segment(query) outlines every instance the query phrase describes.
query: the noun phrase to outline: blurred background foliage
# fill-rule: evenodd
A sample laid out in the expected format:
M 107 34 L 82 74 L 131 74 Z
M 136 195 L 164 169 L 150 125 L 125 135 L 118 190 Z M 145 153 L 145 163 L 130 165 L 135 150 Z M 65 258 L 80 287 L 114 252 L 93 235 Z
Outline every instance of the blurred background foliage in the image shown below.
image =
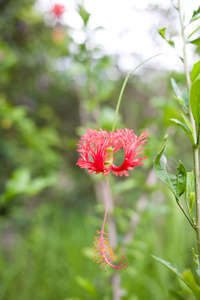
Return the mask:
M 47 26 L 42 14 L 37 11 L 32 0 L 2 0 L 0 4 L 0 143 L 0 241 L 0 300 L 12 300 L 16 297 L 21 300 L 33 299 L 42 300 L 78 300 L 93 299 L 106 300 L 113 299 L 111 284 L 113 270 L 108 269 L 106 273 L 99 271 L 97 266 L 92 261 L 90 252 L 96 230 L 100 229 L 104 210 L 96 183 L 101 182 L 101 176 L 88 176 L 86 172 L 76 166 L 77 157 L 76 146 L 80 135 L 89 127 L 110 130 L 112 125 L 117 100 L 124 77 L 117 63 L 117 57 L 108 57 L 103 50 L 92 43 L 91 39 L 93 32 L 89 31 L 87 26 L 90 16 L 82 5 L 76 7 L 83 22 L 84 42 L 77 44 L 72 37 L 74 29 L 63 25 L 59 18 L 46 14 L 49 19 Z M 117 128 L 132 128 L 138 136 L 147 129 L 150 135 L 145 152 L 148 156 L 144 166 L 135 168 L 128 178 L 111 178 L 111 184 L 114 201 L 114 214 L 118 235 L 119 254 L 124 249 L 130 267 L 120 272 L 121 280 L 121 299 L 129 300 L 193 299 L 186 287 L 165 268 L 153 260 L 151 253 L 183 266 L 193 268 L 193 262 L 190 255 L 190 247 L 195 247 L 193 234 L 177 207 L 172 196 L 156 178 L 152 166 L 156 155 L 162 146 L 162 140 L 166 133 L 171 134 L 167 146 L 168 166 L 173 172 L 178 164 L 177 160 L 181 158 L 190 172 L 191 168 L 190 149 L 181 131 L 169 122 L 169 118 L 175 118 L 180 112 L 179 104 L 174 100 L 170 80 L 171 76 L 184 88 L 185 82 L 184 75 L 172 72 L 160 71 L 149 68 L 145 73 L 133 76 L 127 86 L 120 109 Z M 175 295 L 180 289 L 182 298 Z

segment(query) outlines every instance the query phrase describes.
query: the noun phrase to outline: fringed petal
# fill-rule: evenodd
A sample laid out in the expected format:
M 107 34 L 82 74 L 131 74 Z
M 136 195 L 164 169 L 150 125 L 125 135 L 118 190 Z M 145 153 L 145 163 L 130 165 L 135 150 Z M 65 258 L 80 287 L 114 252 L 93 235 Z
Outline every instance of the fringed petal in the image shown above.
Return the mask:
M 79 152 L 81 157 L 79 158 L 77 163 L 81 168 L 85 168 L 89 170 L 88 173 L 92 173 L 94 172 L 97 174 L 102 173 L 107 176 L 111 170 L 114 175 L 124 176 L 123 175 L 129 176 L 127 170 L 132 170 L 135 166 L 143 164 L 141 161 L 147 158 L 146 156 L 142 157 L 139 155 L 142 155 L 145 148 L 143 146 L 147 140 L 148 134 L 147 132 L 144 132 L 138 137 L 134 134 L 132 130 L 128 129 L 123 130 L 118 128 L 116 131 L 110 133 L 105 130 L 100 129 L 100 132 L 92 129 L 88 129 L 85 135 L 82 136 L 79 142 L 77 151 Z M 124 161 L 121 166 L 117 167 L 113 162 L 114 159 L 113 154 L 122 148 L 124 149 L 125 157 Z
M 112 173 L 117 176 L 122 176 L 124 175 L 129 176 L 128 172 L 126 171 L 131 170 L 135 167 L 135 166 L 144 164 L 140 161 L 147 158 L 147 156 L 143 157 L 137 157 L 142 154 L 144 152 L 140 152 L 146 148 L 142 147 L 141 147 L 146 141 L 147 136 L 148 138 L 148 133 L 146 132 L 142 133 L 142 134 L 139 138 L 134 134 L 132 130 L 128 129 L 123 130 L 121 129 L 116 131 L 118 135 L 115 139 L 119 139 L 114 149 L 114 153 L 122 148 L 124 149 L 125 156 L 124 161 L 121 166 L 117 167 L 113 162 L 111 169 Z

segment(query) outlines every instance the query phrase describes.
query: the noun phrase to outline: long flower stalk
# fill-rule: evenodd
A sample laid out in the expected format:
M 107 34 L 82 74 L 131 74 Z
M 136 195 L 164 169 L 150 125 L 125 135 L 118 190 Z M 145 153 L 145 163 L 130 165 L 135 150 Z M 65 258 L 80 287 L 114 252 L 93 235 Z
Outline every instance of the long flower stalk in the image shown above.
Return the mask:
M 128 263 L 123 264 L 125 258 L 123 255 L 118 265 L 113 265 L 113 261 L 118 258 L 115 256 L 114 258 L 114 254 L 112 250 L 107 237 L 104 237 L 108 235 L 104 230 L 107 215 L 109 192 L 109 184 L 108 175 L 107 178 L 106 195 L 105 202 L 105 210 L 103 222 L 102 226 L 101 231 L 97 231 L 98 236 L 96 237 L 97 236 L 94 237 L 96 241 L 95 240 L 94 245 L 92 250 L 94 253 L 93 259 L 98 264 L 100 264 L 99 268 L 103 270 L 107 271 L 107 265 L 108 265 L 116 269 L 124 269 L 128 267 Z
M 156 58 L 156 57 L 164 54 L 166 53 L 161 53 L 157 54 L 145 60 L 128 73 L 123 83 L 119 96 L 115 112 L 113 124 L 112 129 L 112 133 L 115 129 L 116 121 L 120 105 L 121 101 L 124 91 L 125 88 L 129 78 L 132 74 L 144 64 L 150 60 Z
M 199 140 L 197 136 L 195 121 L 192 114 L 191 108 L 189 102 L 189 112 L 190 120 L 193 130 L 194 143 L 193 147 L 194 167 L 195 188 L 196 202 L 196 226 L 197 240 L 199 256 L 200 258 L 200 182 L 199 161 Z M 185 71 L 188 90 L 189 96 L 190 100 L 190 96 L 191 80 L 188 65 L 187 53 L 186 48 L 185 27 L 183 22 L 183 18 L 182 16 L 180 0 L 178 0 L 178 6 L 180 21 L 181 27 L 181 31 L 183 43 L 183 55 L 184 67 Z

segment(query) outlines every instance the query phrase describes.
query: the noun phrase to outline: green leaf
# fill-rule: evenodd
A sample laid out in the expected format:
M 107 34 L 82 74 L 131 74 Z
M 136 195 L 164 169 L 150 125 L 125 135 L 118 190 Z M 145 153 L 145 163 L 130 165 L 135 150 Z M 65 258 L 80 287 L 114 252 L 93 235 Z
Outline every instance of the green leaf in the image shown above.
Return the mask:
M 186 300 L 184 299 L 186 298 L 180 295 L 180 294 L 175 291 L 171 290 L 169 290 L 169 294 L 170 298 L 169 299 Z
M 198 76 L 197 79 L 192 83 L 190 91 L 190 104 L 192 112 L 195 122 L 197 126 L 200 126 L 200 80 Z
M 166 39 L 165 36 L 166 27 L 163 28 L 158 30 L 159 33 L 163 39 Z
M 188 42 L 191 43 L 195 45 L 200 46 L 200 38 L 196 38 L 198 39 L 195 39 L 191 41 Z
M 87 279 L 81 276 L 77 276 L 76 279 L 77 284 L 87 292 L 94 298 L 97 298 L 97 293 L 91 282 Z
M 161 258 L 160 258 L 153 256 L 152 257 L 165 266 L 176 274 L 187 286 L 191 289 L 193 293 L 196 297 L 198 299 L 200 299 L 200 288 L 196 283 L 193 275 L 190 269 L 186 270 L 185 271 L 182 267 L 175 265 L 177 264 L 171 264 L 170 262 L 166 261 Z
M 167 40 L 168 44 L 174 48 L 175 46 L 175 45 L 174 41 L 170 40 Z
M 200 74 L 200 61 L 196 62 L 198 63 L 195 63 L 191 72 L 191 77 L 192 83 L 196 78 L 197 80 L 197 78 Z
M 181 122 L 177 119 L 170 119 L 171 121 L 179 126 L 183 129 L 190 139 L 193 145 L 194 145 L 195 141 L 194 143 L 193 133 L 193 129 L 191 124 L 187 118 L 183 115 L 182 116 L 187 125 L 187 127 Z
M 174 78 L 172 76 L 171 81 L 172 87 L 174 91 L 177 98 L 180 99 L 182 104 L 184 104 L 184 99 L 183 101 L 182 93 L 177 84 Z
M 11 177 L 7 182 L 6 186 L 6 190 L 2 197 L 3 202 L 5 202 L 9 200 L 15 196 L 24 193 L 26 193 L 28 184 L 29 184 L 30 180 L 30 171 L 27 169 L 21 168 L 14 171 Z
M 10 179 L 7 181 L 6 188 L 5 192 L 1 195 L 1 199 L 2 203 L 4 203 L 10 200 L 16 196 L 21 194 L 25 194 L 30 195 L 32 196 L 37 194 L 47 187 L 51 186 L 56 183 L 56 178 L 53 174 L 46 177 L 38 177 L 34 179 L 31 179 L 31 174 L 29 169 L 23 168 L 21 168 L 14 171 Z
M 169 40 L 167 40 L 165 35 L 166 27 L 163 28 L 158 30 L 158 32 L 161 36 L 168 44 L 174 48 L 175 45 L 173 41 Z
M 200 5 L 196 11 L 194 9 L 192 17 L 197 16 L 195 15 L 200 14 Z
M 86 26 L 89 20 L 90 16 L 90 15 L 85 9 L 82 5 L 78 5 L 79 10 L 79 14 L 83 20 L 85 26 Z
M 189 120 L 182 114 L 181 114 L 183 119 L 184 119 L 185 122 L 191 134 L 193 135 L 194 131 L 191 123 L 190 120 Z
M 192 35 L 198 31 L 199 31 L 200 27 L 199 25 L 195 30 L 190 33 L 188 37 L 190 38 Z
M 193 193 L 195 188 L 194 181 L 194 171 L 192 170 L 191 172 L 187 172 L 187 176 L 186 189 L 186 196 L 189 197 L 191 193 Z
M 44 189 L 53 185 L 57 182 L 57 179 L 55 175 L 53 174 L 46 177 L 38 177 L 32 180 L 29 185 L 27 189 L 27 194 L 31 195 L 35 195 L 42 191 Z
M 186 187 L 186 183 L 187 173 L 184 165 L 179 161 L 179 165 L 177 168 L 178 172 L 175 174 L 171 174 L 166 171 L 166 168 L 167 160 L 163 153 L 165 149 L 165 145 L 163 148 L 158 154 L 155 160 L 154 164 L 154 168 L 157 175 L 169 188 L 177 199 L 181 198 L 180 197 L 184 192 Z
M 194 171 L 190 171 L 192 172 L 187 172 L 186 190 L 186 196 L 189 201 L 190 214 L 192 215 L 192 210 L 195 198 L 195 194 L 194 177 Z
M 197 299 L 200 299 L 200 288 L 197 284 L 191 271 L 192 270 L 187 269 L 189 270 L 185 270 L 182 275 L 184 279 L 187 283 L 190 288 L 195 296 L 196 296 Z
M 190 21 L 190 23 L 194 21 L 195 21 L 200 18 L 200 5 L 199 8 L 195 11 L 194 9 L 192 17 Z
M 187 106 L 188 104 L 188 100 L 185 95 L 184 92 L 181 91 L 178 86 L 174 78 L 171 78 L 171 82 L 173 90 L 175 94 L 174 98 L 180 103 L 185 113 L 186 112 L 187 114 L 188 110 Z
M 177 167 L 178 172 L 177 173 L 176 175 L 170 175 L 171 179 L 173 185 L 175 190 L 176 190 L 176 195 L 178 195 L 180 197 L 185 191 L 186 186 L 186 182 L 187 174 L 185 166 L 179 161 L 179 167 Z
M 184 278 L 182 274 L 183 274 L 184 270 L 183 268 L 175 264 L 171 264 L 170 262 L 166 261 L 163 259 L 152 255 L 152 257 L 165 266 L 176 274 L 190 289 L 190 287 L 188 283 Z

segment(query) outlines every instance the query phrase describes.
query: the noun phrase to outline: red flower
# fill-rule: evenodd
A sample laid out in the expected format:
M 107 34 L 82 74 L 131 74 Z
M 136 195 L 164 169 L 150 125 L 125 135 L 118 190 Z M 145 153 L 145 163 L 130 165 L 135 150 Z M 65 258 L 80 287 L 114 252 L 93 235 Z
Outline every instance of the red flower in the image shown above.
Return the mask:
M 81 155 L 77 163 L 81 168 L 86 168 L 89 170 L 88 173 L 96 172 L 96 174 L 101 173 L 107 175 L 111 172 L 116 175 L 122 176 L 124 173 L 127 177 L 129 175 L 127 171 L 132 170 L 135 166 L 143 164 L 141 161 L 147 158 L 138 156 L 144 152 L 140 152 L 145 148 L 141 146 L 145 143 L 148 136 L 147 132 L 144 132 L 139 138 L 134 134 L 132 130 L 128 129 L 123 130 L 121 129 L 114 132 L 109 133 L 105 130 L 95 131 L 97 130 L 88 129 L 85 135 L 82 136 L 80 142 L 76 145 L 78 145 L 78 151 Z M 123 147 L 125 155 L 124 161 L 121 166 L 118 167 L 114 165 L 113 161 L 114 161 L 113 153 L 118 151 Z
M 89 173 L 96 172 L 96 174 L 101 173 L 107 176 L 111 172 L 116 175 L 122 176 L 124 174 L 128 176 L 128 170 L 132 170 L 135 166 L 143 164 L 141 161 L 147 157 L 141 157 L 142 151 L 145 148 L 141 146 L 145 143 L 148 136 L 147 132 L 144 132 L 139 138 L 134 134 L 132 130 L 128 129 L 123 130 L 121 129 L 110 133 L 105 130 L 95 131 L 97 130 L 88 129 L 85 135 L 82 136 L 78 144 L 78 152 L 80 152 L 81 157 L 79 158 L 77 164 L 82 168 L 87 168 Z M 113 261 L 118 257 L 115 257 L 111 248 L 107 237 L 104 237 L 105 234 L 104 229 L 107 213 L 108 197 L 108 176 L 107 179 L 107 187 L 104 219 L 101 231 L 97 231 L 98 235 L 95 240 L 92 250 L 94 254 L 93 259 L 96 263 L 100 265 L 99 268 L 106 271 L 108 265 L 116 269 L 124 269 L 128 267 L 129 263 L 124 263 L 125 258 L 123 255 L 118 265 L 113 265 Z M 121 166 L 117 167 L 113 162 L 116 158 L 112 155 L 122 148 L 124 149 L 125 158 Z
M 60 18 L 60 17 L 66 10 L 64 5 L 58 4 L 54 4 L 53 9 L 52 7 L 51 13 L 53 13 L 56 17 Z

